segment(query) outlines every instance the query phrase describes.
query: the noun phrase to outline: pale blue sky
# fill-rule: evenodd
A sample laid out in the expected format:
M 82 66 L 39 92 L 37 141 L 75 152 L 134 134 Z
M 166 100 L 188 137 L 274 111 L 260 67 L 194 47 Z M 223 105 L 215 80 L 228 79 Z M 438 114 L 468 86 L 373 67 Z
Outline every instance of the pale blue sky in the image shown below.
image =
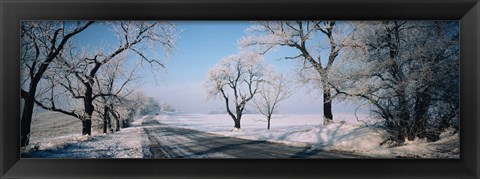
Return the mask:
M 224 110 L 223 100 L 219 99 L 207 101 L 205 89 L 203 87 L 203 82 L 209 69 L 211 68 L 223 58 L 227 56 L 238 52 L 236 43 L 241 37 L 245 35 L 245 29 L 251 25 L 251 22 L 245 21 L 176 21 L 177 28 L 182 31 L 176 45 L 178 48 L 166 63 L 167 73 L 161 73 L 161 82 L 157 84 L 152 77 L 146 76 L 139 90 L 144 91 L 147 96 L 155 97 L 162 103 L 168 103 L 185 112 L 200 113 L 207 113 L 213 110 Z M 282 103 L 280 107 L 280 113 L 322 113 L 322 98 L 311 95 L 305 94 L 306 89 L 296 88 L 297 94 Z M 104 44 L 116 44 L 116 37 L 103 25 L 97 24 L 78 35 L 76 39 L 80 44 L 95 48 Z M 296 67 L 296 62 L 292 60 L 278 60 L 282 57 L 287 56 L 295 56 L 299 53 L 290 48 L 281 48 L 266 54 L 265 60 L 274 66 L 275 70 L 292 74 Z M 335 113 L 353 112 L 354 107 L 343 104 L 336 104 L 333 109 Z M 145 75 L 151 75 L 151 73 L 145 73 Z

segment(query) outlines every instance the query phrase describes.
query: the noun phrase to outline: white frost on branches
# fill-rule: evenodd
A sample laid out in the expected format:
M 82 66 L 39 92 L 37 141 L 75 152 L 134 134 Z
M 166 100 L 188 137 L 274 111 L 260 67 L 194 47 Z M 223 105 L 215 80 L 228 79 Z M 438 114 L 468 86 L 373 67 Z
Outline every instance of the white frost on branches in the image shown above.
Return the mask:
M 258 93 L 259 87 L 264 81 L 265 75 L 269 73 L 271 67 L 265 63 L 261 54 L 251 51 L 243 51 L 238 54 L 231 55 L 225 58 L 208 72 L 205 82 L 205 86 L 207 90 L 209 99 L 221 96 L 225 101 L 227 111 L 234 121 L 235 123 L 235 128 L 240 128 L 240 120 L 245 108 L 246 104 Z M 232 112 L 230 107 L 233 104 L 236 110 Z

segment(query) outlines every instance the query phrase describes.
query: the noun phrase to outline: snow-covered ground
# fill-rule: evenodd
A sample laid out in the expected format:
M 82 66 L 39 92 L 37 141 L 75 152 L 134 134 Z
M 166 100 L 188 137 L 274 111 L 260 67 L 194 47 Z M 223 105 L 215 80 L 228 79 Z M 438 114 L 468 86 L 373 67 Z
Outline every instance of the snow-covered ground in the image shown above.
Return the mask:
M 334 123 L 327 125 L 322 125 L 322 115 L 316 114 L 304 114 L 274 115 L 271 121 L 271 130 L 266 130 L 267 124 L 264 116 L 257 114 L 245 114 L 242 118 L 241 129 L 237 130 L 233 129 L 233 120 L 227 114 L 190 114 L 172 113 L 155 116 L 159 123 L 217 134 L 253 140 L 269 141 L 304 147 L 307 146 L 324 150 L 338 151 L 379 158 L 411 157 L 434 158 L 459 158 L 459 133 L 454 134 L 450 131 L 443 133 L 439 141 L 430 143 L 423 140 L 406 141 L 405 145 L 391 148 L 378 145 L 389 136 L 384 130 L 373 125 L 366 126 L 363 122 L 357 121 L 355 116 L 347 114 L 336 114 Z M 150 142 L 142 124 L 144 117 L 140 117 L 133 122 L 131 127 L 123 129 L 119 132 L 107 135 L 100 133 L 99 121 L 95 121 L 92 136 L 81 136 L 81 121 L 58 113 L 47 112 L 36 115 L 33 119 L 31 145 L 23 150 L 23 157 L 44 158 L 148 158 L 152 155 L 147 146 Z M 372 125 L 375 121 L 369 121 L 365 115 L 359 115 L 359 119 L 363 120 Z
M 384 158 L 404 157 L 441 158 L 459 158 L 459 137 L 458 133 L 453 135 L 451 131 L 443 133 L 440 140 L 436 142 L 427 142 L 424 140 L 407 141 L 405 145 L 394 147 L 380 146 L 379 144 L 387 138 L 388 134 L 383 130 L 372 125 L 366 126 L 363 122 L 357 121 L 355 116 L 348 114 L 338 114 L 334 117 L 337 122 L 327 125 L 321 125 L 322 121 L 322 115 L 316 114 L 275 115 L 271 120 L 271 130 L 266 130 L 267 124 L 264 116 L 256 114 L 245 114 L 242 118 L 240 131 L 233 128 L 233 121 L 227 114 L 168 114 L 155 117 L 159 122 L 170 125 L 228 136 L 254 140 L 263 140 L 282 143 L 299 146 L 312 146 L 320 149 L 350 152 L 361 155 Z M 364 115 L 359 115 L 359 120 L 367 120 L 367 123 L 373 123 Z
M 141 125 L 143 117 L 133 122 L 131 127 L 123 129 L 119 132 L 107 135 L 99 132 L 101 130 L 92 130 L 92 136 L 85 136 L 81 135 L 81 122 L 77 119 L 57 113 L 45 112 L 33 117 L 32 130 L 32 138 L 29 146 L 24 149 L 23 157 L 36 158 L 144 158 L 144 155 L 148 155 L 149 151 L 142 145 L 148 141 Z

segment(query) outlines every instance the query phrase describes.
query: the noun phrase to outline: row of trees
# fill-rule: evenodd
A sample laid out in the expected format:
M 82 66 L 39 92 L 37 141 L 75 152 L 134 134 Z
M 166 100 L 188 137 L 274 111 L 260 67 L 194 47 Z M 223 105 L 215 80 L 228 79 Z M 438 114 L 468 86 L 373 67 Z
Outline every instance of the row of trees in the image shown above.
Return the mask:
M 276 48 L 291 48 L 297 51 L 298 55 L 283 57 L 299 62 L 300 66 L 296 80 L 318 91 L 323 97 L 324 125 L 333 121 L 332 105 L 333 99 L 363 102 L 369 103 L 376 117 L 384 120 L 384 126 L 391 134 L 390 142 L 401 143 L 407 139 L 412 140 L 416 137 L 437 140 L 440 132 L 449 127 L 458 129 L 459 113 L 459 35 L 458 22 L 444 21 L 376 21 L 354 22 L 318 21 L 266 21 L 256 23 L 246 30 L 247 34 L 238 43 L 242 50 L 239 54 L 227 57 L 209 71 L 206 82 L 210 97 L 221 96 L 225 101 L 227 112 L 233 118 L 235 128 L 240 128 L 240 119 L 248 102 L 254 101 L 260 112 L 266 115 L 269 121 L 279 102 L 283 100 L 291 94 L 283 77 L 275 74 L 262 58 L 264 54 Z M 234 111 L 229 107 L 234 104 Z
M 122 125 L 120 121 L 129 121 L 145 100 L 143 94 L 134 92 L 135 81 L 140 78 L 138 69 L 148 64 L 153 74 L 165 68 L 163 62 L 157 54 L 161 50 L 166 57 L 175 49 L 175 41 L 178 35 L 175 25 L 168 22 L 134 21 L 111 22 L 75 21 L 23 21 L 21 25 L 21 47 L 22 87 L 21 96 L 23 100 L 23 109 L 21 121 L 21 146 L 26 146 L 29 142 L 30 129 L 33 110 L 35 105 L 47 110 L 58 112 L 77 118 L 82 122 L 82 134 L 91 135 L 92 118 L 104 119 L 104 133 L 111 127 L 111 118 L 116 121 L 116 130 L 119 130 Z M 75 41 L 74 37 L 95 25 L 111 29 L 111 34 L 118 38 L 116 43 L 103 44 L 97 47 L 86 47 Z
M 366 100 L 374 107 L 372 112 L 385 121 L 385 126 L 391 134 L 390 140 L 401 144 L 405 139 L 412 140 L 416 137 L 432 140 L 438 140 L 440 132 L 449 127 L 459 128 L 459 29 L 458 22 L 436 21 L 419 22 L 411 21 L 383 21 L 381 22 L 365 22 L 358 25 L 354 43 L 350 51 L 352 56 L 345 61 L 357 67 L 351 67 L 344 65 L 338 69 L 340 79 L 333 85 L 337 94 Z
M 176 112 L 177 110 L 171 105 L 167 103 L 160 104 L 155 98 L 151 97 L 147 97 L 144 101 L 143 105 L 139 108 L 139 114 L 142 115 L 158 115 L 160 111 L 161 112 L 163 113 L 168 112 Z

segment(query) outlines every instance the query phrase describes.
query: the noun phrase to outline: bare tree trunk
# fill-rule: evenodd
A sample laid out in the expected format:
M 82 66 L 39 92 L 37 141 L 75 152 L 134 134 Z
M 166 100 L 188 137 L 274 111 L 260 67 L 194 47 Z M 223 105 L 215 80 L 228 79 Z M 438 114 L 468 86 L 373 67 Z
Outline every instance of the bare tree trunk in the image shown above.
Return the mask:
M 410 114 L 408 110 L 409 105 L 406 99 L 405 91 L 403 90 L 399 90 L 396 94 L 399 98 L 399 107 L 398 111 L 400 112 L 399 121 L 400 119 L 400 126 L 398 126 L 401 130 L 400 135 L 401 133 L 399 140 L 403 142 L 405 139 L 406 138 L 410 140 L 413 140 L 414 136 L 411 131 L 411 129 L 409 126 L 410 122 Z
M 91 121 L 94 110 L 93 99 L 92 93 L 93 95 L 93 88 L 92 90 L 91 86 L 87 85 L 86 91 L 84 99 L 84 106 L 86 115 L 83 121 L 82 122 L 83 124 L 82 135 L 91 135 Z
M 31 122 L 33 111 L 35 101 L 35 97 L 37 86 L 41 79 L 41 77 L 47 69 L 48 65 L 48 63 L 40 66 L 37 73 L 31 80 L 28 93 L 22 90 L 21 95 L 24 99 L 24 108 L 22 113 L 21 126 L 21 146 L 23 147 L 28 145 L 29 143 L 29 139 L 31 127 Z M 54 58 L 49 56 L 50 58 L 45 61 L 49 62 Z
M 236 109 L 236 120 L 234 120 L 235 124 L 234 125 L 235 128 L 240 129 L 241 127 L 240 123 L 242 115 L 242 109 L 241 111 L 240 107 L 237 106 Z
M 93 102 L 92 93 L 92 89 L 91 87 L 87 87 L 86 92 L 86 94 L 84 98 L 84 106 L 86 115 L 83 121 L 82 122 L 83 126 L 82 127 L 82 135 L 91 135 L 91 129 L 92 123 L 91 121 L 94 109 Z
M 91 135 L 91 125 L 92 127 L 91 119 L 85 119 L 83 120 L 82 121 L 82 135 Z
M 34 105 L 34 100 L 35 88 L 32 88 L 30 93 L 28 93 L 24 99 L 24 104 L 22 116 L 21 121 L 21 146 L 23 147 L 28 145 L 29 143 L 30 134 L 31 126 L 31 122 Z
M 324 120 L 324 125 L 331 123 L 333 121 L 332 106 L 332 99 L 330 89 L 329 87 L 324 87 L 323 94 L 323 102 Z
M 120 131 L 120 121 L 117 117 L 115 120 L 116 120 L 116 127 L 115 131 L 118 131 L 116 132 Z
M 104 109 L 104 116 L 103 116 L 104 118 L 103 123 L 104 121 L 103 126 L 103 133 L 106 134 L 108 132 L 107 127 L 108 129 L 108 124 L 110 120 L 109 119 L 109 109 L 105 104 Z
M 270 122 L 271 116 L 270 114 L 267 118 L 268 126 L 267 124 L 267 129 L 270 129 Z
M 113 133 L 111 120 L 110 116 L 108 116 L 107 120 L 108 128 L 108 132 L 109 130 L 112 134 Z
M 117 113 L 115 113 L 115 112 L 113 104 L 110 104 L 109 107 L 109 111 L 112 116 L 115 120 L 116 124 L 115 122 L 115 131 L 121 131 L 120 130 L 120 120 L 119 122 L 120 115 L 119 117 Z M 109 121 L 108 122 L 110 131 L 114 131 L 112 128 L 112 121 L 110 117 L 108 119 Z
M 239 129 L 241 128 L 240 121 L 239 119 L 235 120 L 234 121 L 234 128 Z
M 417 98 L 415 103 L 414 112 L 414 124 L 413 131 L 416 136 L 420 138 L 425 138 L 425 137 L 429 138 L 434 136 L 428 136 L 425 125 L 426 125 L 427 112 L 430 105 L 430 95 L 426 92 L 428 89 L 426 91 L 421 93 L 417 94 Z

